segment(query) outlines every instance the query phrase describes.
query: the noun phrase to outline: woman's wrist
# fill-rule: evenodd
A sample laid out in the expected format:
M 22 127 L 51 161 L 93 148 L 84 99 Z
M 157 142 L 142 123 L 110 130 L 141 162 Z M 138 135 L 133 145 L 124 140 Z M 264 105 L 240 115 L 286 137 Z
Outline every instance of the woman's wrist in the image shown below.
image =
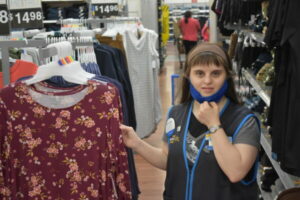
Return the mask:
M 221 122 L 219 120 L 215 120 L 215 121 L 210 122 L 206 124 L 208 128 L 212 127 L 213 126 L 217 126 L 221 125 Z
M 138 137 L 136 142 L 135 143 L 135 144 L 132 148 L 132 150 L 138 153 L 139 153 L 140 146 L 141 148 L 142 146 L 144 141 Z

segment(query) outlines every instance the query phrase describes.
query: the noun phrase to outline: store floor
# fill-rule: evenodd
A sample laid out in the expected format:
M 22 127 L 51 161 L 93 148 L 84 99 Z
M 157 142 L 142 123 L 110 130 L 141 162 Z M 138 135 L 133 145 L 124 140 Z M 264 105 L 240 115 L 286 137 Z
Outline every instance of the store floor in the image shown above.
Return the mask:
M 177 51 L 175 47 L 171 42 L 167 47 L 167 54 L 168 56 L 165 61 L 159 77 L 160 87 L 160 92 L 162 104 L 162 113 L 163 117 L 158 126 L 156 131 L 144 140 L 153 146 L 160 147 L 162 143 L 162 137 L 164 129 L 165 122 L 166 116 L 168 109 L 171 105 L 171 75 L 175 73 L 180 73 L 180 70 Z M 158 169 L 154 167 L 148 163 L 141 157 L 139 155 L 135 155 L 135 159 L 140 189 L 141 191 L 140 200 L 162 200 L 162 195 L 164 187 L 165 171 Z

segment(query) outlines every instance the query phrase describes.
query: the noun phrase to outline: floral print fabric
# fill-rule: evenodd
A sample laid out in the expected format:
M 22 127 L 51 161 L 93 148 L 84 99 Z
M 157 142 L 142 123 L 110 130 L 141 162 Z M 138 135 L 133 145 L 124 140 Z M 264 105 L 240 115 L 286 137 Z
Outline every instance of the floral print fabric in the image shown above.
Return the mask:
M 126 151 L 123 142 L 119 124 L 122 119 L 120 111 L 120 101 L 117 89 L 112 85 L 90 80 L 86 96 L 76 104 L 67 108 L 53 109 L 43 106 L 32 99 L 28 92 L 28 86 L 21 82 L 10 85 L 0 91 L 0 200 L 29 200 L 33 199 L 38 200 L 42 199 L 61 200 L 127 200 L 131 199 L 130 183 Z

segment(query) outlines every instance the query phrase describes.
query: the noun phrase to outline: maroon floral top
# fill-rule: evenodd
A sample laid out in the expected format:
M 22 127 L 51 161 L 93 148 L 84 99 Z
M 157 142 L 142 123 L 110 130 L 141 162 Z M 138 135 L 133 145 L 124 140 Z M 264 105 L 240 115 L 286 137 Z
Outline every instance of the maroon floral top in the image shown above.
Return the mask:
M 111 85 L 91 80 L 87 85 L 75 90 L 58 93 L 57 95 L 71 95 L 84 89 L 86 92 L 81 100 L 71 106 L 64 108 L 54 108 L 46 107 L 36 101 L 29 92 L 31 87 L 22 82 L 10 85 L 0 91 L 0 199 L 5 200 L 81 200 L 131 200 L 131 195 L 127 156 L 119 126 L 121 118 L 119 93 L 116 88 Z M 47 95 L 56 96 L 53 92 Z

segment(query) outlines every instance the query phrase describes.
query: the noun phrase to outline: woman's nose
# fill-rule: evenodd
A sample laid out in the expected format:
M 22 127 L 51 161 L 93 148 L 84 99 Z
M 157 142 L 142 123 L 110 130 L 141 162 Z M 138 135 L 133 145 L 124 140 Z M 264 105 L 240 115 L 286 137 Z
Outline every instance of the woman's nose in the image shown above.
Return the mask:
M 210 76 L 208 75 L 207 74 L 204 78 L 204 82 L 207 83 L 211 83 L 212 80 Z

